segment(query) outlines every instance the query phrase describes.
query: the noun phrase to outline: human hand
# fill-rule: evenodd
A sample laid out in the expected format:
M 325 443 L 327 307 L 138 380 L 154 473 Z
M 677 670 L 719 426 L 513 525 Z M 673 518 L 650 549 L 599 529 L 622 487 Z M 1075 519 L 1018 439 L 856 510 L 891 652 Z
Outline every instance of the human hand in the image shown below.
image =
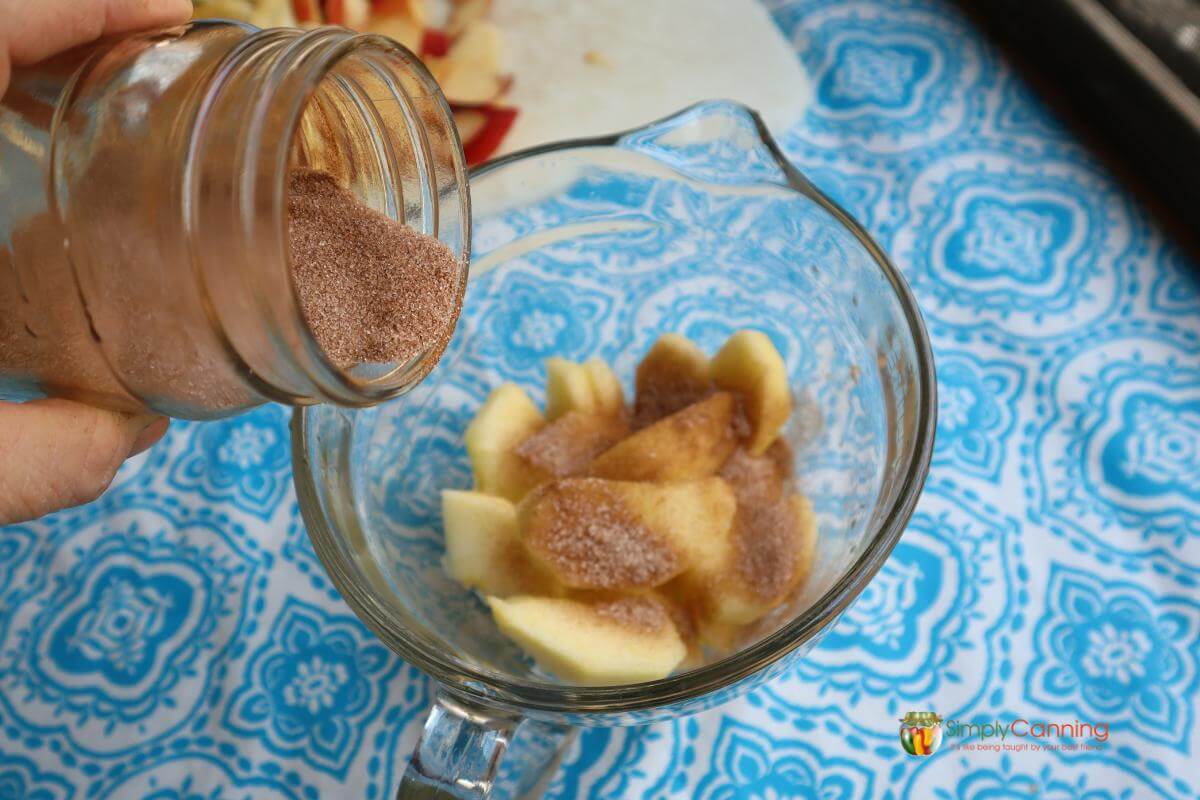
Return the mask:
M 7 89 L 11 67 L 32 64 L 71 48 L 114 33 L 183 23 L 190 18 L 192 10 L 191 0 L 36 0 L 0 0 L 0 96 Z
M 106 489 L 118 468 L 127 458 L 148 448 L 166 433 L 167 419 L 150 415 L 130 415 L 95 408 L 67 400 L 49 399 L 20 404 L 0 402 L 0 525 L 31 519 L 53 511 L 93 500 Z M 189 0 L 0 0 L 0 96 L 7 88 L 12 67 L 34 63 L 62 51 L 111 33 L 184 23 L 192 14 Z
M 94 500 L 107 488 L 117 470 L 126 459 L 143 451 L 162 438 L 168 427 L 168 418 L 149 415 L 133 415 L 99 409 L 80 403 L 59 399 L 48 399 L 21 403 L 0 403 L 0 525 L 32 519 L 54 511 Z

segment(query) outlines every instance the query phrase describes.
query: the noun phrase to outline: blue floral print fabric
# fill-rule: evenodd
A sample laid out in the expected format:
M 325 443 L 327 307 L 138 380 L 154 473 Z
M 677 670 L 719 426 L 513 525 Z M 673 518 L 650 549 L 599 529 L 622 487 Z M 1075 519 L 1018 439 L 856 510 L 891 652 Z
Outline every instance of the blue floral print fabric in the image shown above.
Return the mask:
M 568 753 L 548 797 L 847 798 L 1200 797 L 1200 282 L 1196 269 L 1106 168 L 1033 94 L 994 47 L 952 5 L 935 0 L 771 0 L 771 12 L 815 82 L 814 105 L 779 144 L 802 171 L 864 223 L 906 274 L 926 316 L 939 367 L 939 427 L 929 482 L 910 526 L 881 573 L 816 650 L 783 677 L 732 703 L 693 717 L 642 728 L 586 731 Z M 388 798 L 395 787 L 431 696 L 427 679 L 391 654 L 356 619 L 332 589 L 307 541 L 292 488 L 286 409 L 267 407 L 224 422 L 174 425 L 163 443 L 125 467 L 103 500 L 32 523 L 0 529 L 0 799 L 106 798 L 314 800 L 319 797 Z M 613 296 L 554 284 L 524 285 L 517 275 L 504 288 L 512 319 L 495 322 L 520 340 L 498 354 L 514 373 L 534 372 L 567 341 L 595 353 L 598 322 L 612 312 Z M 943 745 L 930 756 L 910 756 L 900 744 L 898 721 L 910 711 L 934 711 L 944 719 Z M 1091 734 L 1015 735 L 1062 723 L 1104 726 L 1104 741 Z M 986 723 L 1009 725 L 1009 737 L 962 734 Z

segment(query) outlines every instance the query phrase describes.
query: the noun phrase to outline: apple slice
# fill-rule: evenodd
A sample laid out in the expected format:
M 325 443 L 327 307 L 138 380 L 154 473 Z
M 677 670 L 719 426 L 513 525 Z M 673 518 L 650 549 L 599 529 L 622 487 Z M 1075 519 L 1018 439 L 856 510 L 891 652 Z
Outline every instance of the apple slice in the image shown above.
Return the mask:
M 408 17 L 400 15 L 377 15 L 371 17 L 363 27 L 364 32 L 377 34 L 391 38 L 410 50 L 415 52 L 420 45 L 423 35 L 422 28 Z
M 444 31 L 433 28 L 425 28 L 420 44 L 419 56 L 428 64 L 434 59 L 446 57 L 452 44 L 452 38 Z
M 327 24 L 343 26 L 356 29 L 365 24 L 370 16 L 370 8 L 367 0 L 324 0 L 325 19 Z
M 545 669 L 568 682 L 587 686 L 626 684 L 655 680 L 668 676 L 687 655 L 687 647 L 674 626 L 667 610 L 652 598 L 640 596 L 595 603 L 563 598 L 520 596 L 506 599 L 495 597 L 488 598 L 494 619 L 501 632 L 517 643 Z
M 453 5 L 445 26 L 447 34 L 453 37 L 460 35 L 468 28 L 486 17 L 491 8 L 491 0 L 457 0 Z
M 193 7 L 193 16 L 197 19 L 223 18 L 244 21 L 249 21 L 253 18 L 262 16 L 262 9 L 258 8 L 249 0 L 194 0 Z
M 591 604 L 604 603 L 627 598 L 646 598 L 659 605 L 666 611 L 687 649 L 687 654 L 677 667 L 676 671 L 694 668 L 703 665 L 704 661 L 699 632 L 689 610 L 666 591 L 674 584 L 653 589 L 639 589 L 616 591 L 592 590 L 571 590 L 568 595 L 572 599 Z
M 564 594 L 563 585 L 530 558 L 517 533 L 517 509 L 510 501 L 479 492 L 465 492 L 446 488 L 442 493 L 442 513 L 446 545 L 445 567 L 451 578 L 469 589 L 477 589 L 486 595 L 508 596 L 526 594 L 557 596 Z
M 809 501 L 800 494 L 793 494 L 787 499 L 798 518 L 798 545 L 796 552 L 795 572 L 791 584 L 791 588 L 782 599 L 765 610 L 752 621 L 744 624 L 714 621 L 710 618 L 701 618 L 696 626 L 699 639 L 707 646 L 721 653 L 730 653 L 766 636 L 776 629 L 781 622 L 792 617 L 802 609 L 797 603 L 804 584 L 810 574 L 814 560 L 817 540 L 817 528 Z
M 468 427 L 464 437 L 474 476 L 475 488 L 479 491 L 518 502 L 530 489 L 550 478 L 531 467 L 515 453 L 516 448 L 545 425 L 545 420 L 525 392 L 514 384 L 504 384 L 492 392 Z
M 815 559 L 818 536 L 817 520 L 810 500 L 803 494 L 796 492 L 788 497 L 797 521 L 797 540 L 795 570 L 792 581 L 792 588 L 801 585 L 811 574 Z
M 686 656 L 676 667 L 676 671 L 690 670 L 704 665 L 705 659 L 699 632 L 690 610 L 671 596 L 664 586 L 657 589 L 644 591 L 662 602 L 686 647 Z
M 468 106 L 454 105 L 456 116 L 459 111 L 469 111 L 481 114 L 484 118 L 484 125 L 469 137 L 463 137 L 464 153 L 467 164 L 472 166 L 487 161 L 499 148 L 504 138 L 515 122 L 518 114 L 517 109 L 492 105 L 478 106 Z
M 599 454 L 610 448 L 629 434 L 629 426 L 622 417 L 605 414 L 592 414 L 571 410 L 522 442 L 516 449 L 516 453 L 534 470 L 558 478 L 578 474 Z
M 750 454 L 756 456 L 762 455 L 776 438 L 791 413 L 792 400 L 785 363 L 769 338 L 759 331 L 743 330 L 732 335 L 710 363 L 711 375 L 717 386 L 725 390 L 739 393 L 744 399 L 744 409 L 751 428 L 747 449 Z
M 744 448 L 738 447 L 725 463 L 719 474 L 729 483 L 738 498 L 739 503 L 767 503 L 779 500 L 790 480 L 790 473 L 786 473 L 780 462 L 770 457 L 771 450 L 764 456 L 751 456 Z
M 424 0 L 371 0 L 371 16 L 376 17 L 392 16 L 406 18 L 421 28 L 427 27 L 429 14 Z
M 488 118 L 486 114 L 479 110 L 471 107 L 452 108 L 454 120 L 459 133 L 460 140 L 465 144 L 482 132 L 487 124 Z
M 426 59 L 426 63 L 448 101 L 457 104 L 475 105 L 490 103 L 498 99 L 508 87 L 510 80 L 501 73 L 502 34 L 495 26 L 485 22 L 477 22 L 466 29 L 452 44 L 444 57 Z
M 789 482 L 793 479 L 795 470 L 795 455 L 791 444 L 785 437 L 777 437 L 763 455 L 774 463 L 781 478 L 785 483 Z
M 716 473 L 728 459 L 737 445 L 735 418 L 737 411 L 735 396 L 726 392 L 721 392 L 663 418 L 629 436 L 598 456 L 584 471 L 588 476 L 618 480 L 651 481 L 672 481 L 691 480 L 710 476 Z
M 702 643 L 719 654 L 724 655 L 737 651 L 747 639 L 753 625 L 738 625 L 708 621 L 704 621 L 698 625 L 697 635 Z
M 714 390 L 709 374 L 708 358 L 700 348 L 686 338 L 677 334 L 669 333 L 660 337 L 643 358 L 637 369 L 635 378 L 634 429 L 644 427 L 703 399 Z
M 285 27 L 292 27 L 297 24 L 291 0 L 265 0 L 254 5 L 253 10 L 246 16 L 236 16 L 229 13 L 221 13 L 216 11 L 213 4 L 204 4 L 208 6 L 206 16 L 219 16 L 245 20 L 260 28 Z M 197 3 L 196 8 L 198 13 L 202 5 Z
M 597 413 L 612 415 L 623 415 L 625 410 L 625 401 L 623 391 L 619 380 L 609 365 L 602 360 L 594 357 L 583 364 L 584 368 L 587 372 L 591 382 Z
M 319 0 L 293 0 L 293 10 L 295 18 L 299 24 L 309 24 L 318 25 L 323 24 L 324 19 Z
M 590 414 L 596 412 L 596 398 L 588 371 L 580 364 L 558 357 L 553 357 L 546 360 L 547 379 L 546 384 L 546 416 L 552 421 L 571 411 L 579 411 Z
M 728 537 L 736 511 L 736 499 L 729 485 L 718 476 L 698 480 L 660 483 L 617 481 L 600 481 L 611 487 L 626 507 L 632 509 L 648 528 L 661 533 L 683 556 L 689 564 L 711 560 L 716 553 L 714 544 Z
M 673 595 L 692 608 L 703 635 L 711 641 L 714 635 L 705 632 L 710 625 L 739 626 L 751 623 L 781 603 L 807 576 L 812 564 L 816 540 L 816 527 L 810 504 L 802 495 L 794 494 L 771 503 L 740 505 L 732 525 L 723 540 L 714 542 L 708 552 L 672 587 Z
M 442 498 L 447 573 L 468 588 L 477 589 L 487 595 L 505 597 L 516 594 L 561 595 L 564 589 L 547 572 L 529 558 L 518 536 L 516 506 L 506 499 L 472 491 L 443 490 Z
M 451 577 L 469 588 L 481 588 L 488 583 L 495 566 L 505 560 L 507 545 L 510 541 L 521 549 L 517 528 L 516 506 L 508 500 L 474 491 L 443 490 L 441 496 L 446 553 L 445 566 Z M 516 593 L 493 585 L 486 593 L 504 596 Z
M 722 479 L 657 484 L 570 477 L 547 484 L 530 493 L 518 508 L 518 528 L 529 554 L 567 587 L 578 589 L 627 589 L 655 587 L 669 581 L 697 561 L 714 561 L 710 543 L 728 540 L 736 506 L 732 492 Z

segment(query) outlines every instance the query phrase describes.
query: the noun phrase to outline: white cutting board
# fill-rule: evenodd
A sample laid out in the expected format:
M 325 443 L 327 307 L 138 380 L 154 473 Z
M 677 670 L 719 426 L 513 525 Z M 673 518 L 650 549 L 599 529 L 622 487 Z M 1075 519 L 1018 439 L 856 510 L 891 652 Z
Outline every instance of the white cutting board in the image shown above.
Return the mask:
M 555 140 L 612 133 L 653 121 L 698 101 L 717 98 L 738 100 L 760 112 L 773 132 L 783 132 L 797 120 L 812 98 L 812 85 L 795 52 L 761 4 L 755 0 L 494 0 L 490 19 L 503 31 L 506 68 L 516 79 L 506 100 L 520 109 L 516 123 L 500 149 L 502 153 Z

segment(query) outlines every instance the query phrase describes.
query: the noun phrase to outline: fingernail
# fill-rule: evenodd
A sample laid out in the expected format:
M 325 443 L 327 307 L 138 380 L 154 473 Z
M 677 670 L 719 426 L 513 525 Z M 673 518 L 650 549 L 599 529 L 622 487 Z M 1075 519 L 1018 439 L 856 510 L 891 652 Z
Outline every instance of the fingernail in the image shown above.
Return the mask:
M 150 448 L 164 436 L 169 426 L 169 420 L 165 417 L 158 417 L 144 428 L 136 438 L 130 451 L 129 457 L 135 456 Z

